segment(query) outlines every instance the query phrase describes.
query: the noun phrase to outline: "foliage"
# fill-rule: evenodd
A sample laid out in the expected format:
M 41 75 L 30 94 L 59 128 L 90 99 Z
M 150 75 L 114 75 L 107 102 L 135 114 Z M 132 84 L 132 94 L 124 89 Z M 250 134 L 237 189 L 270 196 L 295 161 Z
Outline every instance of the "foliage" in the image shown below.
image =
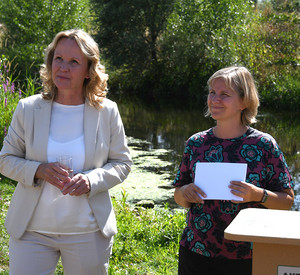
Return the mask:
M 14 191 L 15 185 L 9 180 L 5 178 L 0 178 L 0 182 L 1 186 L 0 193 L 0 273 L 3 274 L 8 274 L 8 262 L 9 264 L 8 247 L 9 237 L 4 226 L 4 222 L 7 211 L 8 210 L 9 202 Z
M 173 88 L 175 86 L 177 90 L 177 94 L 176 98 L 188 98 L 189 102 L 201 103 L 205 92 L 206 82 L 210 75 L 216 70 L 222 67 L 231 65 L 240 61 L 237 52 L 237 46 L 238 37 L 244 34 L 246 26 L 252 15 L 252 10 L 251 1 L 246 1 L 240 0 L 236 1 L 224 0 L 220 1 L 200 0 L 183 0 L 178 2 L 175 11 L 169 19 L 168 29 L 164 36 L 163 54 L 166 67 L 168 85 Z M 185 96 L 181 97 L 183 91 Z
M 65 29 L 76 28 L 87 29 L 89 20 L 88 0 L 4 0 L 0 0 L 0 21 L 3 25 L 1 31 L 4 33 L 2 39 L 2 47 L 0 47 L 0 52 L 6 55 L 9 60 L 16 58 L 17 65 L 23 76 L 30 69 L 34 72 L 38 72 L 38 66 L 43 62 L 43 51 L 52 40 L 56 33 Z
M 299 12 L 300 10 L 300 2 L 297 0 L 270 0 L 266 2 L 271 4 L 273 9 L 280 12 L 287 12 L 291 13 L 296 11 Z
M 155 82 L 160 70 L 160 61 L 161 57 L 160 44 L 161 38 L 166 28 L 168 18 L 174 8 L 174 3 L 178 0 L 167 0 L 163 1 L 157 0 L 132 0 L 128 1 L 112 0 L 92 0 L 97 15 L 96 22 L 99 28 L 96 38 L 100 45 L 104 58 L 109 65 L 108 69 L 110 76 L 110 88 L 113 93 L 119 92 L 126 93 L 129 89 L 131 98 L 135 93 L 139 97 L 148 98 L 148 96 L 152 97 Z M 121 20 L 115 20 L 115 18 L 121 18 Z
M 263 52 L 259 55 L 259 59 L 255 63 L 261 63 L 258 78 L 259 82 L 262 83 L 261 90 L 265 105 L 274 106 L 278 108 L 282 108 L 298 110 L 298 106 L 300 98 L 300 83 L 299 60 L 299 43 L 300 39 L 299 30 L 300 25 L 299 14 L 295 11 L 291 12 L 281 11 L 285 7 L 281 4 L 279 10 L 273 9 L 266 5 L 262 10 L 262 15 L 257 23 L 256 28 Z
M 18 79 L 22 81 L 29 71 L 34 78 L 42 61 L 43 51 L 58 31 L 71 28 L 81 28 L 91 32 L 99 43 L 104 63 L 110 76 L 109 84 L 111 95 L 130 99 L 137 98 L 145 101 L 153 106 L 181 108 L 188 105 L 200 106 L 205 104 L 206 81 L 213 72 L 222 67 L 236 64 L 248 67 L 256 79 L 261 96 L 262 104 L 280 108 L 296 109 L 300 100 L 299 71 L 299 13 L 300 9 L 298 0 L 233 1 L 229 0 L 132 0 L 128 1 L 112 0 L 0 0 L 0 54 L 5 53 L 9 60 L 14 60 L 19 69 L 13 72 L 22 74 Z M 90 1 L 93 5 L 89 11 Z M 92 16 L 94 20 L 89 21 Z
M 22 84 L 26 86 L 21 87 L 20 83 L 17 82 L 17 79 L 13 79 L 11 69 L 12 71 L 12 62 L 9 62 L 4 55 L 0 59 L 0 148 L 2 148 L 3 139 L 6 135 L 15 109 L 18 103 L 20 98 L 25 97 L 32 95 L 39 89 L 35 87 L 35 81 L 29 76 Z
M 165 14 L 159 14 L 156 18 L 162 17 L 160 30 L 155 37 L 154 54 L 150 54 L 150 45 L 147 41 L 147 37 L 152 37 L 150 25 L 145 24 L 145 13 L 142 8 L 149 4 L 153 11 L 156 6 L 155 1 L 130 1 L 130 5 L 117 0 L 106 1 L 94 0 L 100 15 L 97 19 L 100 26 L 98 38 L 103 51 L 103 55 L 109 67 L 111 93 L 125 98 L 128 94 L 130 100 L 134 96 L 144 99 L 148 104 L 163 106 L 170 105 L 178 108 L 191 103 L 198 106 L 205 102 L 206 82 L 210 75 L 218 69 L 235 64 L 248 67 L 256 79 L 261 96 L 263 105 L 271 105 L 280 108 L 290 108 L 291 104 L 296 108 L 300 98 L 299 83 L 299 1 L 289 1 L 273 0 L 260 2 L 256 1 L 237 1 L 223 0 L 219 1 L 199 0 L 178 0 L 167 3 L 168 7 Z M 113 20 L 118 17 L 123 20 Z
M 13 112 L 19 100 L 21 93 L 17 91 L 14 83 L 9 75 L 8 77 L 9 69 L 7 60 L 3 55 L 0 61 L 0 100 L 1 98 L 0 107 L 0 131 L 1 149 L 2 147 L 2 141 L 6 134 L 7 134 L 7 130 L 10 124 Z
M 294 11 L 290 13 L 283 10 L 283 4 L 278 1 L 272 1 L 278 3 L 273 5 L 269 2 L 260 5 L 253 18 L 247 27 L 247 31 L 244 36 L 241 36 L 239 42 L 242 47 L 238 47 L 238 53 L 242 61 L 254 74 L 260 92 L 263 105 L 275 107 L 278 109 L 283 108 L 296 110 L 300 97 L 299 78 L 300 80 L 299 69 L 299 43 L 300 39 L 299 34 L 299 14 Z
M 109 61 L 112 66 L 118 67 L 126 64 L 127 67 L 131 67 L 140 72 L 152 62 L 156 62 L 158 53 L 157 44 L 159 37 L 164 30 L 166 25 L 166 21 L 173 8 L 173 4 L 176 0 L 167 0 L 163 1 L 157 0 L 132 0 L 128 1 L 114 0 L 92 0 L 98 16 L 95 19 L 99 29 L 96 38 L 101 46 L 105 58 Z M 121 20 L 116 20 L 116 18 L 121 18 Z
M 202 99 L 202 95 L 198 93 L 205 85 L 207 78 L 215 68 L 231 64 L 238 60 L 234 43 L 236 37 L 245 24 L 251 10 L 251 2 L 240 0 L 236 1 L 224 0 L 220 1 L 200 0 L 189 0 L 163 1 L 163 4 L 159 4 L 155 1 L 131 1 L 131 6 L 117 0 L 96 2 L 102 3 L 100 16 L 98 20 L 100 27 L 98 38 L 105 57 L 109 64 L 114 66 L 113 69 L 118 69 L 112 74 L 110 84 L 113 91 L 121 89 L 125 93 L 138 94 L 143 90 L 142 97 L 149 101 L 158 103 L 162 101 L 182 104 L 186 101 L 190 101 Z M 180 96 L 184 89 L 185 97 Z M 160 13 L 154 12 L 159 7 Z M 118 17 L 124 19 L 114 21 Z M 157 25 L 161 27 L 151 28 Z M 180 101 L 175 100 L 180 97 Z
M 118 229 L 118 233 L 115 238 L 112 256 L 110 262 L 109 274 L 175 274 L 177 270 L 177 257 L 179 246 L 179 241 L 185 222 L 185 216 L 183 212 L 172 212 L 166 205 L 165 209 L 156 210 L 139 208 L 132 210 L 126 202 L 126 193 L 123 193 L 123 199 L 119 201 L 114 201 L 114 206 L 116 213 Z

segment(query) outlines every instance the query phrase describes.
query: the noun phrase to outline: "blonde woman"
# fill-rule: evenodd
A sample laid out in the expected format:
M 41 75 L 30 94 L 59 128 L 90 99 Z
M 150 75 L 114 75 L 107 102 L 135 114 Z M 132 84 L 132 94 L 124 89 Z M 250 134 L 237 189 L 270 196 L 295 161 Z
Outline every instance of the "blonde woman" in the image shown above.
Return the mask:
M 117 231 L 115 217 L 108 190 L 123 181 L 129 173 L 132 162 L 125 138 L 124 128 L 116 104 L 106 98 L 107 81 L 108 77 L 100 63 L 98 46 L 89 34 L 80 30 L 69 30 L 58 33 L 46 50 L 45 63 L 40 70 L 44 88 L 42 94 L 22 99 L 17 106 L 0 154 L 0 173 L 18 182 L 10 204 L 5 224 L 10 237 L 10 275 L 18 275 L 53 274 L 60 256 L 66 274 L 107 274 L 109 258 L 111 254 L 114 235 Z M 56 159 L 61 155 L 72 155 L 74 175 L 69 175 L 67 170 L 57 164 Z
M 188 139 L 183 156 L 174 184 L 176 188 L 174 193 L 175 201 L 180 205 L 189 209 L 187 216 L 187 225 L 184 231 L 180 242 L 179 261 L 179 275 L 201 274 L 220 275 L 248 275 L 252 274 L 252 255 L 251 244 L 246 242 L 235 242 L 224 239 L 224 231 L 241 209 L 248 208 L 265 208 L 290 209 L 294 201 L 293 183 L 283 154 L 273 137 L 248 126 L 255 122 L 259 103 L 258 93 L 251 73 L 245 67 L 228 67 L 220 70 L 213 74 L 208 81 L 209 91 L 207 102 L 208 111 L 205 115 L 210 115 L 216 122 L 216 126 L 203 132 L 196 133 Z M 233 195 L 240 197 L 242 201 L 205 200 L 206 194 L 194 184 L 196 162 L 212 162 L 247 163 L 246 182 L 238 181 L 227 182 Z

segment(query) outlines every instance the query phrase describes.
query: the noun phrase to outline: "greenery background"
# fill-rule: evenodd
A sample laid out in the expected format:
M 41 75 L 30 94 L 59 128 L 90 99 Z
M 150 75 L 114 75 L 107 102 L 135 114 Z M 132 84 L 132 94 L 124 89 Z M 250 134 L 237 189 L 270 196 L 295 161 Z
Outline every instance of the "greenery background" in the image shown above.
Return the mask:
M 43 51 L 52 40 L 56 33 L 65 29 L 80 28 L 90 33 L 99 44 L 101 51 L 101 61 L 105 66 L 110 77 L 109 86 L 109 96 L 119 101 L 144 102 L 155 108 L 180 108 L 184 109 L 205 104 L 206 82 L 210 75 L 219 68 L 236 64 L 246 66 L 253 73 L 259 89 L 262 105 L 282 111 L 299 110 L 300 97 L 299 68 L 299 0 L 246 1 L 242 0 L 129 0 L 0 0 L 0 148 L 19 98 L 35 94 L 40 88 L 38 69 L 43 62 Z M 176 274 L 176 268 L 178 241 L 184 222 L 184 212 L 174 212 L 167 207 L 160 210 L 132 210 L 126 202 L 127 195 L 125 191 L 122 198 L 114 201 L 118 220 L 119 234 L 117 234 L 110 267 L 110 274 Z M 8 275 L 8 238 L 3 223 L 15 183 L 2 177 L 0 195 L 0 272 Z M 62 274 L 61 264 L 55 273 Z
M 102 59 L 110 76 L 109 84 L 111 95 L 120 98 L 136 98 L 160 108 L 168 106 L 179 108 L 195 105 L 204 104 L 206 81 L 213 72 L 222 67 L 237 64 L 246 66 L 255 76 L 263 104 L 278 108 L 296 109 L 300 101 L 299 81 L 299 15 L 300 5 L 298 0 L 270 0 L 266 1 L 236 0 L 126 0 L 0 0 L 0 11 L 1 35 L 0 54 L 4 54 L 16 67 L 14 74 L 21 82 L 29 75 L 34 79 L 38 79 L 38 69 L 43 60 L 43 51 L 58 31 L 71 28 L 81 28 L 92 34 L 100 46 Z

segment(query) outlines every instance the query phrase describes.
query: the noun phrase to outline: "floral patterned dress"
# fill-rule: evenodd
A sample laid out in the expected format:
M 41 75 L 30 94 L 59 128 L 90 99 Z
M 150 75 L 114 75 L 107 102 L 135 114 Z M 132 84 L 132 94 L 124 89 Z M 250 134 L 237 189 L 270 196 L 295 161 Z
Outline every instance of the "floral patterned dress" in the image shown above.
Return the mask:
M 284 189 L 293 188 L 294 185 L 282 152 L 272 136 L 249 127 L 247 131 L 243 136 L 232 139 L 220 139 L 214 136 L 212 129 L 207 130 L 193 135 L 187 141 L 182 160 L 176 178 L 173 183 L 174 187 L 179 187 L 194 182 L 196 162 L 216 162 L 239 163 L 248 163 L 247 169 L 246 182 L 250 183 L 262 188 L 273 191 L 283 191 Z M 205 256 L 209 257 L 233 259 L 248 259 L 252 258 L 251 242 L 237 242 L 228 240 L 224 238 L 224 231 L 241 209 L 250 208 L 264 208 L 261 203 L 255 202 L 235 204 L 230 201 L 214 200 L 205 200 L 205 204 L 193 204 L 187 214 L 187 225 L 183 233 L 180 244 L 190 250 Z

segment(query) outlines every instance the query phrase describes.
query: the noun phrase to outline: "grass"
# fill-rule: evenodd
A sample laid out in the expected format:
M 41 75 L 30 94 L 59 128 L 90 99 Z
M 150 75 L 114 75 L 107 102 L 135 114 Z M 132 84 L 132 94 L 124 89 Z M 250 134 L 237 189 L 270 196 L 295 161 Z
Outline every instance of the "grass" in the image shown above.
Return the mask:
M 150 152 L 142 154 L 131 147 L 131 151 L 135 165 L 130 175 L 129 182 L 119 186 L 124 186 L 114 191 L 113 202 L 117 220 L 118 232 L 115 236 L 114 244 L 109 269 L 109 275 L 120 274 L 144 275 L 161 274 L 166 275 L 177 274 L 177 263 L 178 257 L 179 241 L 185 222 L 185 212 L 181 209 L 171 209 L 166 203 L 164 207 L 157 207 L 150 209 L 139 208 L 135 207 L 128 197 L 132 196 L 133 186 L 133 182 L 140 184 L 142 172 L 144 178 L 149 179 L 152 174 L 151 188 L 153 188 L 153 178 L 159 185 L 165 176 L 146 169 L 141 163 L 145 162 L 149 164 Z M 11 197 L 14 191 L 15 185 L 10 179 L 2 178 L 0 181 L 1 188 L 0 193 L 0 206 L 1 210 L 0 215 L 0 274 L 8 274 L 9 270 L 9 260 L 8 247 L 9 237 L 4 226 L 4 221 Z M 60 261 L 54 274 L 63 274 L 63 269 Z M 157 159 L 161 153 L 157 154 L 152 152 L 152 158 Z M 144 181 L 142 185 L 149 189 Z M 162 168 L 165 165 L 161 163 Z
M 1 179 L 0 202 L 0 210 L 1 208 L 0 215 L 0 273 L 3 274 L 8 274 L 9 255 L 8 250 L 9 237 L 4 226 L 4 222 L 6 214 L 12 194 L 13 194 L 15 186 L 12 182 L 7 179 Z
M 119 232 L 116 236 L 110 266 L 109 274 L 177 274 L 177 257 L 179 240 L 185 221 L 184 212 L 177 210 L 171 211 L 167 206 L 163 209 L 151 209 L 135 208 L 134 211 L 126 201 L 126 193 L 121 201 L 114 201 Z

